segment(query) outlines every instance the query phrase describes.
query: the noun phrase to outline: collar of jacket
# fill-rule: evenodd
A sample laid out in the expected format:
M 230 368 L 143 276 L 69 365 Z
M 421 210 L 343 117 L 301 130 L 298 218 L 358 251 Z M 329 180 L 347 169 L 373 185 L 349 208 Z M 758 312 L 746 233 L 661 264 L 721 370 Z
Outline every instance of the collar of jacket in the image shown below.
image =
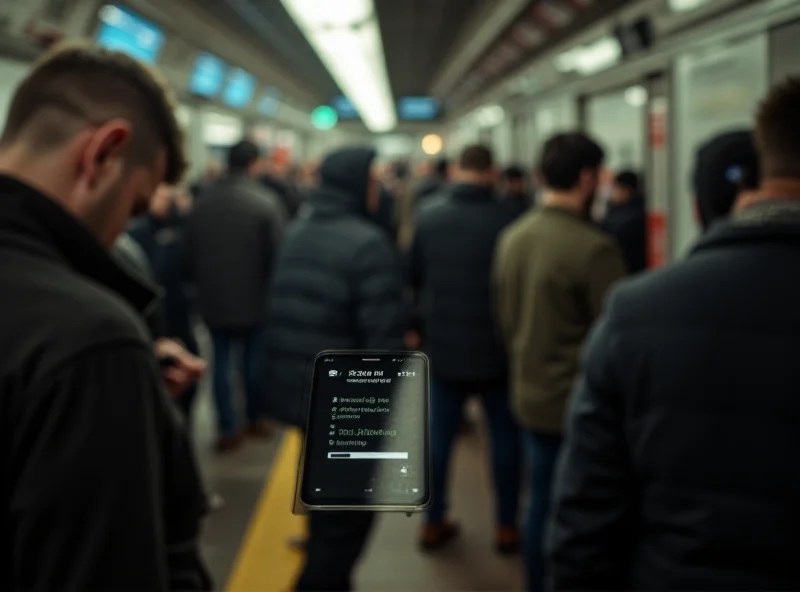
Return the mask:
M 143 314 L 148 314 L 157 303 L 157 291 L 125 271 L 92 235 L 87 228 L 54 201 L 33 188 L 10 176 L 0 175 L 0 245 L 10 245 L 65 263 L 79 273 L 100 283 L 121 296 Z
M 461 201 L 470 202 L 495 201 L 496 197 L 493 189 L 489 186 L 473 184 L 462 183 L 453 185 L 450 189 L 449 193 L 452 198 Z
M 329 186 L 323 185 L 312 191 L 309 200 L 313 208 L 312 215 L 330 216 L 348 214 L 368 217 L 366 197 L 358 197 L 344 190 Z
M 800 200 L 776 198 L 760 202 L 737 213 L 730 218 L 713 225 L 692 250 L 692 254 L 711 248 L 741 244 L 795 244 L 800 246 Z

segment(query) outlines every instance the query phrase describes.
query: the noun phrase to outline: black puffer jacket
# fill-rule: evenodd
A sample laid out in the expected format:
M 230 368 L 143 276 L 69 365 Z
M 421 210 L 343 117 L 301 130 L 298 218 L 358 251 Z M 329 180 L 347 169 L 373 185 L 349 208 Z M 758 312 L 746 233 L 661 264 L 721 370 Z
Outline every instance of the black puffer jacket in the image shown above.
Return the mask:
M 759 206 L 711 231 L 682 264 L 626 282 L 611 294 L 605 316 L 590 338 L 582 376 L 574 393 L 563 464 L 555 491 L 554 522 L 549 539 L 556 590 L 800 590 L 797 552 L 800 547 L 800 475 L 795 462 L 800 455 L 800 289 L 800 207 L 766 216 Z
M 366 200 L 369 171 L 374 155 L 372 150 L 352 148 L 334 153 L 323 162 L 321 169 L 321 187 L 311 194 L 311 213 L 293 222 L 278 257 L 273 282 L 270 312 L 268 367 L 270 412 L 275 419 L 302 426 L 306 416 L 306 403 L 310 387 L 311 364 L 316 354 L 325 349 L 402 349 L 405 324 L 402 272 L 397 253 L 385 231 L 367 217 Z
M 416 294 L 433 375 L 440 379 L 462 381 L 485 381 L 504 380 L 507 375 L 507 358 L 497 330 L 490 298 L 490 276 L 496 242 L 502 230 L 513 221 L 513 215 L 494 195 L 491 189 L 473 185 L 454 185 L 448 194 L 435 198 L 437 204 L 421 209 L 409 258 L 410 283 Z

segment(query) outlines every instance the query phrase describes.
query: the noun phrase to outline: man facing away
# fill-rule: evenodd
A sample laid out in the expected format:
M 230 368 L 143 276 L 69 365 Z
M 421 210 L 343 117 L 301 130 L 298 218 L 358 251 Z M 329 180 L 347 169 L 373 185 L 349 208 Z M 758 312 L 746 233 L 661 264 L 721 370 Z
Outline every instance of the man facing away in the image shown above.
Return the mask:
M 572 407 L 549 544 L 556 590 L 800 590 L 800 572 L 797 567 L 800 479 L 792 461 L 800 452 L 800 368 L 795 359 L 800 346 L 800 277 L 797 273 L 800 243 L 800 79 L 793 78 L 771 90 L 757 111 L 755 135 L 761 170 L 760 195 L 705 234 L 685 261 L 622 285 L 614 291 L 590 341 Z
M 526 190 L 525 183 L 525 176 L 521 167 L 517 166 L 509 166 L 503 172 L 501 200 L 515 218 L 519 217 L 528 211 L 533 204 L 533 200 Z
M 519 547 L 518 510 L 521 468 L 518 431 L 509 406 L 508 364 L 503 344 L 496 329 L 490 297 L 491 265 L 497 239 L 503 229 L 512 222 L 513 216 L 495 196 L 496 173 L 491 152 L 483 146 L 473 145 L 462 151 L 454 185 L 438 207 L 426 209 L 419 217 L 410 254 L 410 284 L 420 304 L 427 349 L 432 365 L 431 403 L 432 423 L 432 487 L 436 493 L 419 542 L 424 550 L 440 548 L 458 534 L 457 525 L 447 520 L 447 486 L 452 447 L 462 425 L 464 403 L 470 395 L 479 394 L 490 427 L 492 468 L 495 492 L 496 548 L 500 553 L 514 553 Z
M 561 445 L 567 399 L 578 372 L 579 353 L 591 325 L 600 314 L 606 293 L 611 285 L 626 274 L 622 257 L 614 241 L 591 222 L 588 216 L 597 186 L 599 169 L 604 157 L 602 148 L 582 133 L 565 133 L 554 136 L 544 144 L 537 172 L 545 189 L 540 206 L 514 223 L 501 237 L 496 253 L 494 268 L 494 283 L 496 310 L 510 358 L 513 409 L 521 426 L 528 454 L 529 490 L 530 497 L 525 528 L 526 590 L 542 591 L 544 584 L 543 531 L 550 504 L 550 493 L 556 459 Z
M 190 215 L 186 225 L 184 240 L 186 270 L 197 286 L 202 319 L 211 333 L 213 349 L 213 386 L 219 433 L 217 451 L 224 452 L 234 450 L 242 443 L 239 416 L 235 401 L 231 373 L 235 353 L 239 355 L 235 367 L 241 369 L 246 401 L 247 433 L 257 437 L 271 436 L 271 428 L 265 419 L 264 402 L 265 327 L 268 303 L 268 288 L 274 262 L 282 237 L 285 217 L 278 198 L 258 182 L 260 154 L 256 144 L 243 140 L 229 150 L 227 175 L 208 188 Z
M 0 364 L 3 481 L 0 573 L 9 590 L 207 590 L 212 587 L 197 553 L 197 539 L 206 504 L 185 428 L 166 397 L 164 380 L 141 316 L 154 303 L 154 292 L 117 266 L 108 252 L 132 214 L 146 209 L 151 195 L 162 181 L 177 182 L 185 167 L 181 136 L 168 92 L 148 69 L 125 55 L 87 46 L 62 46 L 42 58 L 14 93 L 0 146 L 0 349 L 5 353 Z
M 611 197 L 602 226 L 616 239 L 621 250 L 629 274 L 635 274 L 645 270 L 647 266 L 647 218 L 645 202 L 641 193 L 639 176 L 631 171 L 623 171 L 616 175 L 613 183 Z
M 328 349 L 402 350 L 406 318 L 404 309 L 402 272 L 396 250 L 386 232 L 370 219 L 379 206 L 380 186 L 371 169 L 376 154 L 370 149 L 348 148 L 330 154 L 320 166 L 320 186 L 310 194 L 311 212 L 291 225 L 277 262 L 273 283 L 267 358 L 271 415 L 293 425 L 304 427 L 313 359 L 318 352 Z M 372 526 L 373 514 L 366 512 L 312 512 L 309 518 L 309 538 L 306 544 L 306 562 L 296 588 L 302 591 L 345 591 L 351 589 L 351 572 L 363 549 Z

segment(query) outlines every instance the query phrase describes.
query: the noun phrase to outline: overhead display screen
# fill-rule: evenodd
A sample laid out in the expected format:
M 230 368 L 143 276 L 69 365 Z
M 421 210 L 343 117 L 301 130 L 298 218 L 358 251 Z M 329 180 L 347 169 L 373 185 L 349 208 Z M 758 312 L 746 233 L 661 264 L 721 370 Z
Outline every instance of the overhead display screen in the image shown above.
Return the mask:
M 108 49 L 125 53 L 145 63 L 152 64 L 156 62 L 165 41 L 165 36 L 162 30 L 152 23 L 125 9 L 112 5 L 107 5 L 102 8 L 99 14 L 101 23 L 96 42 L 100 46 Z
M 207 98 L 214 98 L 219 94 L 224 84 L 227 67 L 223 61 L 214 55 L 207 52 L 202 52 L 198 56 L 195 62 L 190 81 L 190 93 Z
M 331 101 L 331 105 L 336 111 L 339 119 L 359 119 L 360 117 L 358 111 L 352 102 L 346 97 L 340 96 L 335 98 Z
M 416 121 L 426 121 L 435 119 L 439 117 L 441 109 L 439 101 L 431 97 L 404 97 L 398 100 L 397 107 L 398 115 L 401 120 Z
M 248 106 L 252 99 L 255 91 L 256 81 L 252 75 L 245 71 L 239 68 L 235 68 L 230 71 L 228 78 L 228 82 L 223 94 L 223 102 L 228 106 L 234 108 L 244 108 Z
M 281 95 L 280 90 L 275 87 L 269 87 L 264 92 L 259 102 L 258 106 L 259 114 L 265 117 L 274 117 L 277 113 L 280 103 L 280 99 Z

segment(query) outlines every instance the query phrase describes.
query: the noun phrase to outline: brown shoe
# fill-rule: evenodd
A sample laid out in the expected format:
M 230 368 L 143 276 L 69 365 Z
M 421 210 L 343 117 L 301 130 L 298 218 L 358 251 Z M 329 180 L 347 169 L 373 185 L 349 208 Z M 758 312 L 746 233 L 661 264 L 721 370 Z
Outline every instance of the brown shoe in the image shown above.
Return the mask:
M 265 439 L 272 438 L 275 434 L 276 430 L 273 424 L 267 420 L 260 420 L 250 425 L 247 431 L 247 435 L 254 438 Z
M 498 554 L 503 555 L 512 555 L 518 553 L 520 548 L 520 535 L 518 529 L 513 527 L 502 527 L 497 529 L 495 540 L 495 547 Z
M 442 522 L 440 523 L 426 524 L 423 528 L 420 540 L 420 547 L 425 551 L 431 551 L 441 549 L 459 535 L 459 529 L 456 524 L 448 522 Z
M 216 451 L 221 454 L 225 454 L 233 452 L 239 449 L 243 443 L 243 438 L 241 434 L 232 435 L 220 436 L 217 441 L 215 447 Z

